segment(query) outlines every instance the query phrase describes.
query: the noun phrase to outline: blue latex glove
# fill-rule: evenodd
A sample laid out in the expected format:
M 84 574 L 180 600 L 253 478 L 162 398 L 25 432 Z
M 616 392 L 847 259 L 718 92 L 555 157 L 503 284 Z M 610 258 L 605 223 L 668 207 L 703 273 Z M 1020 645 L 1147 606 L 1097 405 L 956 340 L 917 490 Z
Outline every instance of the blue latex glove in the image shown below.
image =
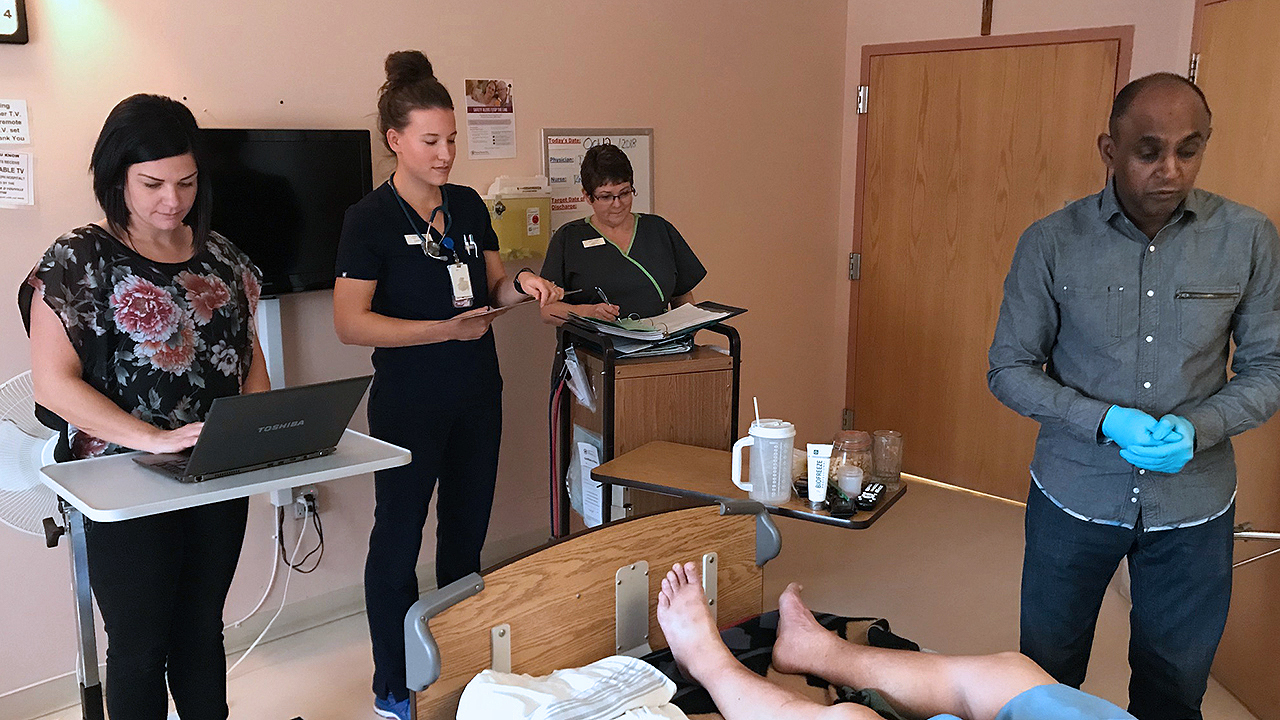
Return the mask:
M 1147 446 L 1160 444 L 1152 435 L 1158 424 L 1155 418 L 1140 410 L 1113 405 L 1106 413 L 1101 425 L 1102 434 L 1123 448 L 1139 445 Z
M 1152 432 L 1153 438 L 1164 438 L 1149 445 L 1133 445 L 1122 449 L 1120 454 L 1123 459 L 1138 467 L 1162 473 L 1177 473 L 1190 461 L 1194 454 L 1194 444 L 1195 428 L 1187 419 L 1174 415 L 1164 415 Z

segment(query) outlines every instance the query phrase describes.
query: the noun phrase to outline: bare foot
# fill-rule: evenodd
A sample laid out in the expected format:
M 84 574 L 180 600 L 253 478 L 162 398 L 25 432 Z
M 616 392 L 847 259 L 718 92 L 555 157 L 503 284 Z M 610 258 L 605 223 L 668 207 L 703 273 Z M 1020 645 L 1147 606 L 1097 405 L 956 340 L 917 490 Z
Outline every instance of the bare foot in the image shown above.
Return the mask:
M 804 673 L 812 668 L 815 655 L 823 649 L 835 636 L 818 623 L 800 597 L 801 586 L 791 582 L 779 597 L 779 615 L 777 636 L 772 653 L 772 666 L 780 672 L 795 674 Z
M 696 567 L 693 563 L 675 564 L 662 581 L 656 613 L 658 621 L 678 667 L 686 676 L 705 685 L 705 678 L 726 660 L 732 664 L 733 658 L 720 638 L 709 609 Z

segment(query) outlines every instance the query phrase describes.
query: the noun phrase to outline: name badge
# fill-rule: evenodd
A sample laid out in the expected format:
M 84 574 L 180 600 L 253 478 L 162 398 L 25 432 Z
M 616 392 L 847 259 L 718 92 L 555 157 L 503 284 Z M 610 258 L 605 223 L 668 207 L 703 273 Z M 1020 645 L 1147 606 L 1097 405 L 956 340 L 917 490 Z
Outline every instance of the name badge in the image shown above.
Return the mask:
M 453 305 L 459 308 L 471 306 L 473 299 L 473 294 L 468 266 L 462 263 L 452 263 L 448 267 L 452 287 Z
M 605 245 L 606 241 L 603 237 L 591 238 L 593 239 L 584 240 L 582 244 L 584 248 L 590 248 Z
M 407 245 L 422 245 L 422 239 L 420 235 L 414 234 L 405 234 L 404 238 Z

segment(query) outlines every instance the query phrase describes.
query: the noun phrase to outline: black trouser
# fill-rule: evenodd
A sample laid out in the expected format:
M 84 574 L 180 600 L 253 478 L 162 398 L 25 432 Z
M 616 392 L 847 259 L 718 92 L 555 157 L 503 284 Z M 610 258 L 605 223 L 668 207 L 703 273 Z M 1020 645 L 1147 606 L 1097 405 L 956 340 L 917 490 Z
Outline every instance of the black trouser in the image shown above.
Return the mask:
M 439 501 L 437 509 L 436 582 L 438 588 L 481 569 L 480 555 L 487 531 L 496 480 L 501 429 L 501 380 L 474 387 L 471 392 L 439 397 L 409 383 L 379 382 L 369 400 L 368 415 L 371 435 L 411 450 L 413 457 L 411 464 L 375 473 L 376 507 L 365 571 L 365 594 L 375 666 L 373 690 L 378 697 L 392 695 L 398 700 L 406 699 L 404 617 L 420 595 L 415 568 L 421 547 L 423 531 L 433 490 L 439 485 Z
M 1184 720 L 1201 718 L 1200 706 L 1216 649 L 1225 627 L 1231 591 L 1234 506 L 1214 520 L 1184 528 L 1143 532 L 1141 516 L 1136 529 L 1080 521 L 1059 508 L 1033 483 L 1029 493 L 1026 514 L 1026 543 L 1021 596 L 1021 650 L 1061 683 L 1079 688 L 1085 677 L 1098 614 L 1105 591 L 1120 561 L 1127 559 L 1131 580 L 1129 712 L 1141 720 Z
M 85 523 L 90 583 L 103 618 L 107 639 L 105 690 L 107 711 L 112 720 L 164 720 L 167 716 L 166 676 L 179 715 L 185 720 L 223 720 L 228 717 L 225 651 L 223 641 L 223 608 L 243 544 L 248 510 L 247 498 L 130 520 L 110 522 Z

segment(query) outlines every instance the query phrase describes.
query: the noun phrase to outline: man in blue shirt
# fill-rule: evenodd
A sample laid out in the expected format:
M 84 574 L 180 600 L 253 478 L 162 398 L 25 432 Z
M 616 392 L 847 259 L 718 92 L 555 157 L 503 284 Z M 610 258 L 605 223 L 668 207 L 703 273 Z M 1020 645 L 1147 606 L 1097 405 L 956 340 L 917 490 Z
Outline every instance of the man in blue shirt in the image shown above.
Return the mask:
M 1031 469 L 1022 588 L 1021 649 L 1060 682 L 1077 687 L 1083 682 L 1102 594 L 1121 560 L 1127 559 L 1132 581 L 1130 712 L 1141 720 L 1196 718 L 1229 605 L 1236 471 L 1229 437 L 1264 423 L 1280 406 L 1280 238 L 1264 214 L 1193 187 L 1210 133 L 1210 111 L 1201 90 L 1181 76 L 1162 72 L 1133 81 L 1118 93 L 1099 151 L 1111 177 L 1105 189 L 1035 223 L 1022 235 L 1005 283 L 1003 304 L 990 353 L 989 387 L 999 401 L 1042 424 Z M 1236 345 L 1230 381 L 1226 373 L 1232 338 Z

